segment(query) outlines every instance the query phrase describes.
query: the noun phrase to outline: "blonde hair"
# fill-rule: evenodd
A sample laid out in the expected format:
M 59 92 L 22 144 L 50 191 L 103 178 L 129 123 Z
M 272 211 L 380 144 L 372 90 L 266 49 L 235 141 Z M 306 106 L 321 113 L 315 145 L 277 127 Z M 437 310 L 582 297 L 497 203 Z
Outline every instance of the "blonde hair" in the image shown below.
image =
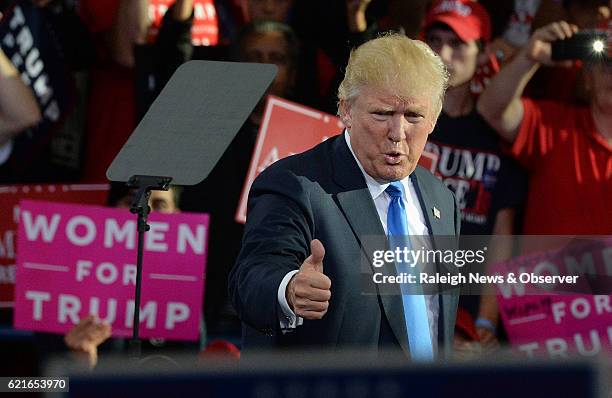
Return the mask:
M 402 98 L 408 98 L 417 94 L 429 96 L 434 99 L 432 106 L 434 121 L 438 117 L 441 111 L 445 92 L 448 82 L 448 73 L 441 59 L 424 43 L 396 33 L 388 33 L 382 36 L 367 42 L 351 51 L 344 78 L 338 89 L 338 99 L 349 102 L 353 100 L 360 94 L 360 89 L 366 86 L 387 89 Z

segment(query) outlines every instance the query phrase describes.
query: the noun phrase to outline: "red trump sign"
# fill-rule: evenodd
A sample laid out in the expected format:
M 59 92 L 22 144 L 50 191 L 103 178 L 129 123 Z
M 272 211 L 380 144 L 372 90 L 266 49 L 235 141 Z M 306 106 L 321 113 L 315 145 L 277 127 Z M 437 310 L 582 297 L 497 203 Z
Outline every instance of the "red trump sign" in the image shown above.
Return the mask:
M 344 127 L 339 118 L 274 96 L 268 96 L 267 103 L 257 141 L 235 218 L 237 222 L 242 223 L 246 222 L 246 213 L 248 194 L 254 179 L 267 167 L 278 160 L 294 154 L 303 152 L 320 143 L 330 137 L 338 134 Z

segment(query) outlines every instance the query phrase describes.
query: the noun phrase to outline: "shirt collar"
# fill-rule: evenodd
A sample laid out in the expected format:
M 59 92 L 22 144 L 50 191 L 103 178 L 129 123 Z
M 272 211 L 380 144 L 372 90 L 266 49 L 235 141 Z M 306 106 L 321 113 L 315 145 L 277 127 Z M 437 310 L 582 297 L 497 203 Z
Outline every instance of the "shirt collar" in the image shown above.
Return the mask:
M 353 151 L 350 140 L 350 135 L 347 128 L 344 131 L 344 137 L 348 147 L 365 179 L 369 191 L 373 199 L 376 200 L 385 190 L 391 183 L 380 183 L 367 173 Z M 408 192 L 409 176 L 400 181 L 404 186 L 405 192 Z

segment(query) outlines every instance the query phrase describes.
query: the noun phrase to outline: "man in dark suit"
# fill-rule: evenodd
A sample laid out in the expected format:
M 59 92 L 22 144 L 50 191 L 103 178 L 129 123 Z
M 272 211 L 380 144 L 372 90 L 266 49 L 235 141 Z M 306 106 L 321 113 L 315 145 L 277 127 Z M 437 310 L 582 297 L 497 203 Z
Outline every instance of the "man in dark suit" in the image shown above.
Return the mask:
M 382 348 L 400 348 L 414 359 L 431 360 L 440 353 L 450 353 L 458 296 L 455 290 L 426 296 L 409 294 L 397 285 L 383 286 L 375 282 L 373 276 L 379 269 L 371 265 L 375 249 L 385 249 L 387 235 L 459 235 L 459 213 L 452 194 L 442 183 L 416 164 L 439 115 L 447 81 L 447 74 L 442 62 L 424 43 L 398 35 L 389 35 L 368 42 L 353 51 L 339 90 L 339 113 L 346 127 L 345 132 L 301 154 L 278 161 L 263 172 L 255 181 L 250 192 L 247 222 L 241 252 L 230 277 L 229 287 L 234 306 L 245 325 L 244 345 L 249 349 L 263 335 L 267 336 L 267 343 L 279 347 L 357 348 L 374 352 Z M 382 247 L 372 243 L 381 237 L 385 243 Z M 392 265 L 391 275 L 397 273 Z

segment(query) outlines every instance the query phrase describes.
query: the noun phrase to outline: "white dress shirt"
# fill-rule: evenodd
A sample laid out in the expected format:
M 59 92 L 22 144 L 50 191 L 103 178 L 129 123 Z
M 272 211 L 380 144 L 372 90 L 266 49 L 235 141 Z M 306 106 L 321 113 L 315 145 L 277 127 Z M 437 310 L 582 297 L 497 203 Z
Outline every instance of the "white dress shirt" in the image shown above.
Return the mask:
M 409 177 L 400 180 L 404 187 L 405 196 L 403 199 L 407 214 L 407 223 L 410 235 L 421 236 L 427 236 L 429 233 L 416 191 Z M 389 183 L 380 183 L 364 171 L 363 167 L 355 155 L 351 146 L 349 131 L 345 129 L 344 133 L 344 137 L 351 153 L 355 159 L 366 181 L 367 187 L 372 197 L 381 223 L 386 234 L 388 233 L 387 226 L 387 214 L 390 201 L 390 197 L 385 191 Z M 286 288 L 293 275 L 299 270 L 293 270 L 286 274 L 278 288 L 278 301 L 284 316 L 279 316 L 281 329 L 290 329 L 295 328 L 303 323 L 303 319 L 296 316 L 289 306 L 286 297 Z M 428 317 L 434 352 L 437 346 L 437 331 L 439 306 L 437 295 L 425 295 L 426 301 Z

